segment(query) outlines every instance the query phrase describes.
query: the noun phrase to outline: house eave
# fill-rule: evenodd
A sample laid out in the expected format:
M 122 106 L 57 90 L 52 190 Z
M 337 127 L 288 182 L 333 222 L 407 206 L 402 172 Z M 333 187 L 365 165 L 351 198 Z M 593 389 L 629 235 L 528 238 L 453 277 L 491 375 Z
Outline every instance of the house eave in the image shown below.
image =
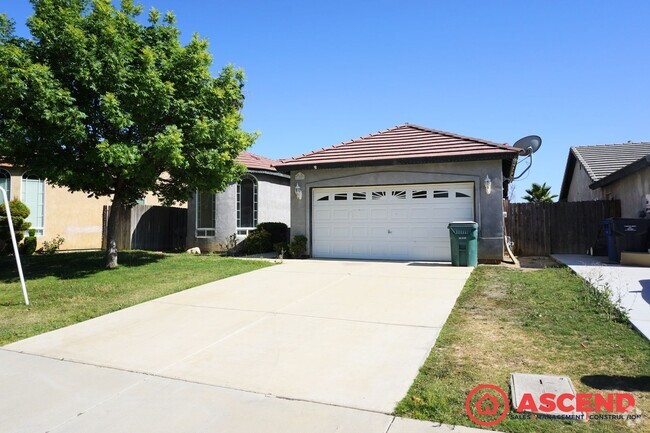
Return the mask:
M 262 174 L 279 177 L 282 178 L 290 178 L 290 174 L 283 173 L 273 170 L 248 169 L 247 168 L 247 173 L 258 174 Z
M 564 176 L 562 183 L 559 197 L 558 201 L 566 201 L 568 197 L 568 193 L 575 168 L 575 166 L 578 160 L 573 152 L 573 149 L 570 149 L 567 159 Z
M 287 173 L 291 171 L 300 170 L 321 169 L 344 168 L 378 166 L 405 165 L 435 163 L 460 162 L 482 161 L 491 160 L 513 160 L 517 158 L 518 152 L 508 153 L 499 152 L 491 154 L 436 157 L 412 158 L 386 159 L 363 160 L 343 162 L 319 163 L 298 163 L 296 162 L 276 165 L 275 168 L 279 171 Z

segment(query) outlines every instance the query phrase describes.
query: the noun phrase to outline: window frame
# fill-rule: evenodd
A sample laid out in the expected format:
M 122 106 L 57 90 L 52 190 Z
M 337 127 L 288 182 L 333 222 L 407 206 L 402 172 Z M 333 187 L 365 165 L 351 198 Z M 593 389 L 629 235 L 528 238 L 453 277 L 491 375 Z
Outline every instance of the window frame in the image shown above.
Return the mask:
M 212 238 L 216 236 L 216 216 L 217 212 L 216 207 L 216 193 L 201 193 L 198 189 L 195 193 L 195 238 Z M 201 202 L 200 198 L 201 194 L 210 194 L 212 202 L 212 221 L 213 227 L 199 227 L 199 219 Z
M 12 182 L 11 175 L 8 171 L 2 168 L 0 168 L 0 175 L 5 174 L 6 174 L 7 184 L 7 188 L 5 188 L 6 190 L 7 198 L 10 202 L 11 198 L 11 186 Z M 2 202 L 3 199 L 1 195 L 0 196 L 0 204 L 4 203 Z
M 250 232 L 255 230 L 259 220 L 258 216 L 259 214 L 258 210 L 259 206 L 259 191 L 258 184 L 259 182 L 255 176 L 246 173 L 237 184 L 236 197 L 236 225 L 237 235 L 242 235 L 247 236 Z M 241 225 L 242 210 L 241 207 L 242 203 L 241 198 L 241 185 L 243 180 L 250 180 L 253 184 L 253 207 L 252 211 L 253 215 L 253 226 L 251 227 Z
M 30 229 L 34 229 L 36 232 L 36 237 L 41 237 L 45 235 L 45 219 L 46 211 L 45 188 L 45 180 L 37 175 L 27 171 L 22 174 L 21 179 L 21 201 L 26 205 L 28 205 L 25 196 L 27 188 L 25 182 L 29 180 L 38 180 L 40 183 L 40 194 L 42 202 L 40 206 L 42 210 L 41 218 L 42 226 L 36 226 L 31 219 L 34 211 L 30 207 L 30 215 L 25 221 L 32 223 Z

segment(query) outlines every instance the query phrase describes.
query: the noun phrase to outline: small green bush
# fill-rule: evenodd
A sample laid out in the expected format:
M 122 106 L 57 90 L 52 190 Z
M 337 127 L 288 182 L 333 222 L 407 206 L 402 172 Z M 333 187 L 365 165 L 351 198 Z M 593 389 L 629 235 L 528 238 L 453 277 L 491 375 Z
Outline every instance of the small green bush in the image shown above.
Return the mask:
M 58 234 L 55 238 L 50 241 L 43 241 L 43 245 L 41 251 L 42 254 L 51 255 L 56 253 L 64 242 L 66 240 Z
M 9 203 L 9 207 L 13 218 L 19 217 L 25 219 L 31 214 L 30 210 L 24 203 L 17 199 L 12 199 Z M 4 204 L 0 208 L 0 217 L 7 217 L 7 216 Z
M 251 232 L 244 241 L 245 243 L 243 250 L 243 254 L 259 254 L 268 252 L 272 251 L 272 247 L 271 236 L 269 232 L 265 230 L 256 230 Z
M 297 258 L 302 258 L 306 257 L 307 245 L 307 238 L 302 235 L 296 235 L 293 239 L 289 247 L 290 251 L 292 257 Z
M 29 236 L 24 239 L 24 240 L 20 247 L 22 254 L 27 255 L 33 255 L 36 250 L 37 244 L 37 238 L 34 236 Z
M 288 242 L 289 238 L 289 230 L 287 225 L 283 223 L 277 222 L 265 222 L 257 225 L 257 230 L 265 230 L 270 234 L 271 238 L 271 242 L 274 246 L 274 244 L 284 242 Z
M 24 221 L 30 214 L 29 208 L 23 203 L 17 199 L 13 199 L 9 203 L 15 235 L 16 242 L 20 243 L 24 237 L 24 232 L 28 230 L 31 226 L 31 223 Z M 5 254 L 11 251 L 11 236 L 9 226 L 7 222 L 8 219 L 4 204 L 0 208 L 0 245 L 4 245 L 4 249 L 0 252 Z
M 290 252 L 289 243 L 287 242 L 280 242 L 273 245 L 273 249 L 278 256 L 282 258 L 289 258 L 290 256 Z

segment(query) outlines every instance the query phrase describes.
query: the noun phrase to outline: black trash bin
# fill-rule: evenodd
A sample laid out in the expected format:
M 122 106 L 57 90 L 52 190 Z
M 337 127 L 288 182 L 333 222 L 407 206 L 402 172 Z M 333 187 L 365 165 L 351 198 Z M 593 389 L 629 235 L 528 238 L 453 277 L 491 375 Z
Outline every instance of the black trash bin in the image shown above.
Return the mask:
M 606 227 L 608 226 L 608 257 L 610 261 L 616 262 L 620 262 L 621 252 L 647 252 L 649 247 L 648 226 L 648 220 L 643 219 L 623 218 L 609 218 Z M 612 241 L 615 245 L 610 245 Z

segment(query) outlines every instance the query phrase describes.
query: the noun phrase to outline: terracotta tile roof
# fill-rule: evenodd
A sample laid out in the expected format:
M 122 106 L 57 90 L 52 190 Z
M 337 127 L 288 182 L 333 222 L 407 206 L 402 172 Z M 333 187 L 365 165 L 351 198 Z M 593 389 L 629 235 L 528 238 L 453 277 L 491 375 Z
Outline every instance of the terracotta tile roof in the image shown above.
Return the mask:
M 571 151 L 581 163 L 593 181 L 598 181 L 611 174 L 649 155 L 650 155 L 650 142 L 640 142 L 638 143 L 630 143 L 601 145 L 579 146 L 572 147 Z
M 496 158 L 511 159 L 517 156 L 518 152 L 509 146 L 481 139 L 473 138 L 411 124 L 403 124 L 392 128 L 289 159 L 283 159 L 276 166 L 279 170 L 284 171 L 303 166 L 335 166 L 391 163 L 395 161 L 413 162 L 418 161 L 445 160 L 492 159 Z
M 274 166 L 280 162 L 275 160 L 259 155 L 246 151 L 239 153 L 237 161 L 243 164 L 250 170 L 258 170 L 271 171 L 275 172 L 277 171 Z

